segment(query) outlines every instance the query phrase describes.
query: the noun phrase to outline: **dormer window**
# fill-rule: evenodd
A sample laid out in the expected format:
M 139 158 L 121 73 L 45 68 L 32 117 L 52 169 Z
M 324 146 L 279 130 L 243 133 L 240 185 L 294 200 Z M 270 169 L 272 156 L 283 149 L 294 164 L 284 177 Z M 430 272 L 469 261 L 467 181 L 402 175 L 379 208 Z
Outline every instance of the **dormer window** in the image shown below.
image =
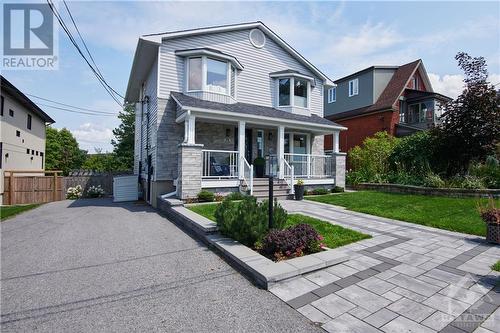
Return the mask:
M 301 75 L 287 76 L 283 76 L 282 73 L 272 73 L 271 77 L 277 77 L 277 107 L 292 107 L 309 108 L 309 99 L 311 87 L 311 81 L 315 81 L 311 78 L 305 77 Z
M 196 49 L 176 51 L 176 55 L 186 57 L 186 92 L 193 92 L 202 91 L 227 95 L 235 97 L 236 93 L 237 68 L 242 71 L 243 67 L 236 58 L 216 50 L 203 48 L 205 49 Z
M 350 80 L 349 83 L 349 97 L 351 97 L 357 95 L 358 95 L 359 91 L 359 81 L 356 77 L 356 79 Z

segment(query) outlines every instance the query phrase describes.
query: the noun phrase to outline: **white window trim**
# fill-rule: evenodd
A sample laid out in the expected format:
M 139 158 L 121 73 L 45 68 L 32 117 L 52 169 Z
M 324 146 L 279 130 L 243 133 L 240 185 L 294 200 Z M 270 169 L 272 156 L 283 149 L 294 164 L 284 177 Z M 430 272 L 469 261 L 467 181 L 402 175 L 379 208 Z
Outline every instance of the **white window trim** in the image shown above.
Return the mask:
M 307 82 L 307 105 L 306 107 L 300 106 L 296 106 L 294 100 L 294 91 L 295 79 L 292 75 L 291 77 L 280 77 L 276 79 L 276 103 L 277 107 L 288 107 L 306 109 L 310 109 L 311 101 L 311 82 L 306 80 Z M 282 79 L 289 79 L 290 81 L 290 104 L 288 105 L 280 105 L 279 102 L 279 80 L 281 80 Z
M 354 79 L 349 81 L 348 84 L 348 91 L 349 97 L 355 96 L 359 94 L 359 79 L 357 78 Z M 351 91 L 351 81 L 353 84 L 353 88 L 351 93 Z
M 328 103 L 331 103 L 336 102 L 336 87 L 333 87 L 328 89 Z M 335 95 L 334 93 L 333 95 L 333 91 L 335 91 Z M 334 95 L 334 99 L 332 96 Z
M 229 60 L 221 59 L 204 55 L 194 55 L 196 56 L 186 57 L 185 60 L 185 92 L 189 93 L 194 92 L 206 92 L 214 94 L 223 95 L 228 96 L 236 99 L 237 87 L 237 79 L 238 75 L 237 70 Z M 207 88 L 207 59 L 210 58 L 218 61 L 225 62 L 227 66 L 226 75 L 226 92 L 224 93 L 217 92 L 211 91 Z M 189 90 L 189 60 L 193 58 L 201 58 L 202 62 L 202 85 L 201 89 Z M 235 68 L 235 96 L 233 97 L 231 95 L 231 68 Z

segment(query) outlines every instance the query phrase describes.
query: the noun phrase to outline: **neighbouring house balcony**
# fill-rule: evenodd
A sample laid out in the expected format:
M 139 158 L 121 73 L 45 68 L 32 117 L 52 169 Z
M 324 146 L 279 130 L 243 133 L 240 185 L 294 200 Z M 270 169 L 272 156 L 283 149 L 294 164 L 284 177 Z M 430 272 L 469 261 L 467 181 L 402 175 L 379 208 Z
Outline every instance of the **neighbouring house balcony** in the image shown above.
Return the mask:
M 237 103 L 231 105 L 204 101 L 180 94 L 174 94 L 174 99 L 178 104 L 177 122 L 184 124 L 184 142 L 180 145 L 177 183 L 183 198 L 194 195 L 194 189 L 209 189 L 220 192 L 230 189 L 234 191 L 244 189 L 252 193 L 254 179 L 272 176 L 286 183 L 290 192 L 293 193 L 293 186 L 298 178 L 304 179 L 305 185 L 333 185 L 344 186 L 345 154 L 339 152 L 338 137 L 341 126 L 318 116 L 299 115 L 266 107 Z M 333 134 L 335 143 L 332 155 L 325 155 L 323 147 L 323 138 L 324 134 Z M 192 192 L 186 194 L 186 187 Z

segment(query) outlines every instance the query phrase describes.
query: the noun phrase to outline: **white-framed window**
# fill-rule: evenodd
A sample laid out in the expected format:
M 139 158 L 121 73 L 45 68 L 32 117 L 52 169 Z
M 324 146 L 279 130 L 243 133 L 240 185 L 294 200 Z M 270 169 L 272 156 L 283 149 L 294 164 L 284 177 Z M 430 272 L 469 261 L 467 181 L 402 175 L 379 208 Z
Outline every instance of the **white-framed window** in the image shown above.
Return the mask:
M 413 76 L 412 81 L 412 89 L 418 90 L 418 78 L 415 74 L 415 76 Z
M 295 107 L 308 108 L 309 106 L 309 98 L 310 94 L 311 86 L 309 81 L 301 78 L 291 77 L 278 78 L 278 85 L 277 89 L 278 93 L 278 106 L 282 107 L 287 106 Z
M 336 102 L 336 87 L 333 87 L 328 89 L 328 103 L 331 103 Z
M 349 97 L 351 97 L 357 95 L 358 95 L 359 91 L 359 81 L 357 77 L 356 79 L 350 80 L 349 83 Z
M 225 60 L 221 60 L 205 56 L 196 56 L 187 58 L 186 63 L 186 75 L 187 79 L 186 88 L 186 92 L 201 91 L 206 91 L 221 94 L 229 95 L 234 97 L 236 90 L 236 70 L 230 62 Z

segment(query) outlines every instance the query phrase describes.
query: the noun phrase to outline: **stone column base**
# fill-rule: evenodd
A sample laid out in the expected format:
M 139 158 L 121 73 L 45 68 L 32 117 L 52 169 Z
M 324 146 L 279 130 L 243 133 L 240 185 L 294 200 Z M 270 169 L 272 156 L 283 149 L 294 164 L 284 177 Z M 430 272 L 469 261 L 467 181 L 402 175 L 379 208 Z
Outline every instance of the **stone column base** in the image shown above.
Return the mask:
M 196 197 L 201 190 L 202 166 L 202 150 L 205 145 L 199 144 L 192 144 L 182 143 L 178 145 L 178 172 L 177 187 L 176 189 L 178 197 L 183 200 Z
M 346 162 L 346 153 L 332 153 L 333 160 L 334 166 L 334 176 L 335 186 L 345 188 L 345 184 Z

